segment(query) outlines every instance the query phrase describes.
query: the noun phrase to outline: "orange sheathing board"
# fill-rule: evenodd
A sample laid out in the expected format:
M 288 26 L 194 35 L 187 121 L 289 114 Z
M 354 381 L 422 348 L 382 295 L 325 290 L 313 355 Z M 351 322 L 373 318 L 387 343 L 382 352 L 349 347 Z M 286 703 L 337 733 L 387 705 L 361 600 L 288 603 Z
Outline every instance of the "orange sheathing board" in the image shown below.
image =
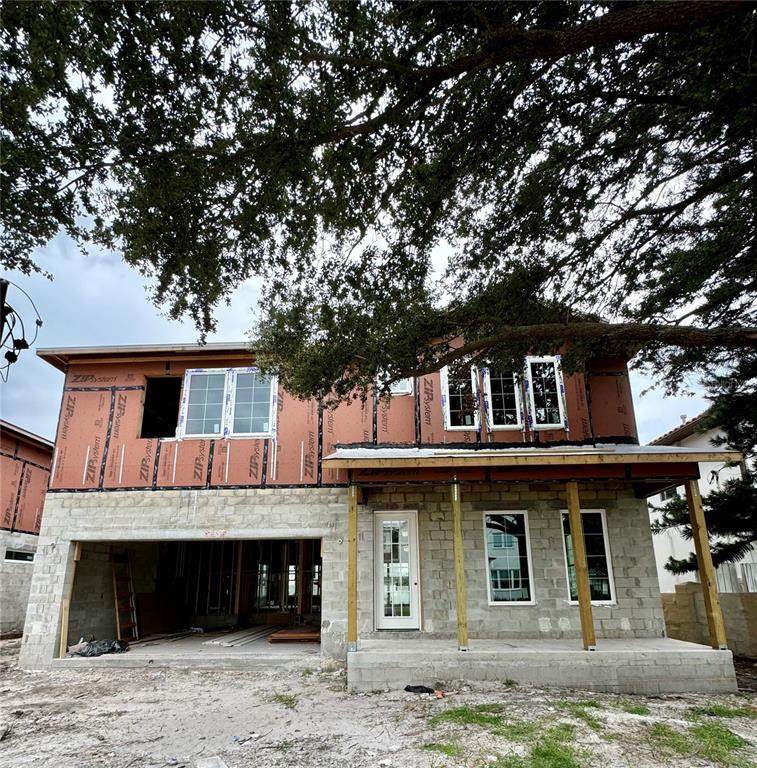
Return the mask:
M 99 479 L 111 402 L 111 391 L 99 391 L 95 392 L 64 392 L 62 409 L 58 432 L 54 476 L 51 482 L 51 488 L 96 488 L 99 484 Z
M 211 481 L 213 485 L 260 485 L 262 481 L 262 471 L 265 439 L 228 439 L 216 441 L 215 447 Z
M 108 488 L 129 487 L 148 487 L 152 485 L 154 462 L 157 446 L 157 439 L 142 439 L 138 437 L 142 419 L 144 396 L 144 390 L 115 391 L 115 402 L 109 447 L 103 486 Z
M 138 368 L 133 365 L 123 364 L 105 364 L 99 363 L 84 364 L 72 363 L 66 375 L 65 388 L 87 388 L 121 386 L 144 386 L 145 375 L 161 375 L 165 373 L 165 364 L 159 363 L 139 364 Z
M 48 449 L 44 449 L 19 441 L 17 452 L 17 457 L 27 461 L 30 461 L 45 467 L 50 467 L 52 459 L 52 448 Z
M 337 444 L 358 443 L 371 442 L 373 427 L 373 399 L 371 395 L 364 403 L 359 399 L 344 403 L 334 410 L 323 410 L 323 456 L 328 455 L 336 450 Z M 324 467 L 322 481 L 328 483 L 346 482 L 348 476 L 344 470 L 338 471 Z M 282 441 L 286 439 L 286 435 L 279 430 Z M 306 478 L 306 482 L 315 482 L 309 478 Z
M 15 454 L 16 449 L 17 445 L 17 441 L 9 436 L 4 432 L 0 434 L 0 452 L 11 454 Z
M 277 440 L 272 444 L 269 455 L 267 484 L 271 485 L 284 484 L 310 484 L 317 482 L 317 465 L 318 415 L 317 403 L 313 400 L 302 401 L 288 395 L 279 387 L 277 422 Z
M 389 398 L 379 398 L 377 412 L 377 443 L 415 443 L 415 393 L 412 395 L 396 395 Z
M 111 440 L 106 466 L 103 488 L 112 488 L 151 487 L 154 471 L 154 465 L 158 439 L 136 439 L 128 442 Z
M 207 472 L 211 439 L 203 440 L 162 441 L 157 480 L 157 486 L 185 486 L 202 487 L 207 483 Z
M 15 506 L 22 475 L 22 462 L 6 456 L 0 456 L 0 477 L 2 481 L 0 484 L 1 515 L 0 520 L 0 526 L 4 528 L 9 528 L 12 526 L 15 513 Z
M 20 531 L 38 534 L 40 526 L 45 495 L 47 488 L 49 476 L 49 471 L 27 464 L 24 469 L 24 475 L 14 528 Z
M 625 470 L 623 465 L 576 465 L 574 466 L 538 466 L 529 468 L 515 467 L 491 467 L 490 474 L 492 481 L 552 480 L 567 480 L 576 478 L 625 479 Z
M 627 375 L 617 376 L 593 376 L 589 373 L 588 380 L 591 402 L 591 414 L 594 436 L 600 438 L 604 436 L 611 437 L 623 436 L 638 439 L 630 385 Z M 624 367 L 620 371 L 626 371 Z

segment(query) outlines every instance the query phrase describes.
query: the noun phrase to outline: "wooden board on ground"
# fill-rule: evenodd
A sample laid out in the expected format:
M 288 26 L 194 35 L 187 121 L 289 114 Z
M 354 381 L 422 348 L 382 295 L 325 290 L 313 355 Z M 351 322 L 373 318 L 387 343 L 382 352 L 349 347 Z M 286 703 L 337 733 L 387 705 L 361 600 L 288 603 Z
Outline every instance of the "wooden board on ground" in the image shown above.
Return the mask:
M 314 627 L 302 626 L 282 629 L 273 633 L 269 638 L 269 642 L 273 643 L 280 642 L 320 642 L 320 628 Z

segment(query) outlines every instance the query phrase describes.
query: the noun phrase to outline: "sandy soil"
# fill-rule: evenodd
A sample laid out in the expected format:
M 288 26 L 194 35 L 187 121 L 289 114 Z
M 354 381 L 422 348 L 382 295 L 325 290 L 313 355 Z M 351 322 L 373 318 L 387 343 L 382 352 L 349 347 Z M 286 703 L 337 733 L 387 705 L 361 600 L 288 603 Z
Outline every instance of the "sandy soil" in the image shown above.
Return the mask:
M 478 724 L 432 721 L 431 717 L 452 708 L 502 704 L 504 716 L 515 723 L 574 724 L 575 734 L 570 746 L 578 751 L 580 764 L 641 768 L 757 764 L 757 717 L 730 718 L 721 722 L 744 741 L 733 763 L 711 761 L 668 755 L 646 737 L 653 724 L 662 722 L 684 732 L 691 726 L 691 708 L 719 704 L 757 713 L 751 694 L 711 697 L 627 697 L 483 684 L 452 691 L 443 699 L 400 692 L 378 692 L 367 695 L 346 694 L 344 672 L 312 670 L 262 673 L 114 669 L 26 672 L 16 666 L 19 640 L 0 641 L 0 767 L 61 768 L 104 765 L 116 768 L 172 766 L 194 767 L 200 758 L 219 756 L 229 768 L 267 767 L 390 766 L 397 768 L 483 767 L 529 751 L 528 739 L 511 739 Z M 590 709 L 594 724 L 572 714 L 564 705 L 593 698 L 598 706 Z M 428 751 L 428 744 L 455 744 L 456 756 Z M 649 715 L 626 713 L 629 704 L 648 706 Z

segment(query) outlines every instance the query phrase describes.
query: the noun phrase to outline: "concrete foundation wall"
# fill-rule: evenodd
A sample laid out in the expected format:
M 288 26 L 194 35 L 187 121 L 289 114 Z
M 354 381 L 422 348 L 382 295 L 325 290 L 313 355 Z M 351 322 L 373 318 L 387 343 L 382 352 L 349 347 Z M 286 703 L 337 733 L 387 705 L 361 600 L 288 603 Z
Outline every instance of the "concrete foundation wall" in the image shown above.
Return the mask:
M 6 551 L 11 550 L 35 553 L 39 537 L 30 534 L 0 530 L 0 635 L 19 633 L 23 630 L 34 567 L 34 562 L 6 560 Z
M 676 585 L 676 593 L 663 593 L 662 600 L 668 636 L 696 643 L 709 644 L 709 632 L 701 585 L 693 581 Z M 719 597 L 725 625 L 726 637 L 728 646 L 736 655 L 757 658 L 757 593 L 721 593 Z
M 108 546 L 90 548 L 91 543 L 193 540 L 292 538 L 316 538 L 322 540 L 323 575 L 322 622 L 322 649 L 324 656 L 343 658 L 346 652 L 346 490 L 305 488 L 180 491 L 122 491 L 91 493 L 50 493 L 47 498 L 20 656 L 21 665 L 28 668 L 48 668 L 58 652 L 60 640 L 60 616 L 63 599 L 70 593 L 74 568 L 74 542 L 83 541 L 82 560 L 77 565 L 69 636 L 71 640 L 112 626 L 112 586 L 106 587 L 111 571 L 102 558 Z M 91 592 L 87 603 L 75 607 L 80 594 Z M 95 603 L 100 606 L 100 617 L 94 615 Z
M 76 644 L 81 638 L 87 641 L 93 639 L 116 639 L 115 610 L 110 552 L 110 546 L 106 544 L 87 543 L 82 546 L 81 558 L 77 564 L 69 617 L 68 645 Z
M 470 638 L 580 638 L 580 619 L 577 605 L 570 605 L 563 545 L 561 510 L 565 509 L 564 485 L 480 484 L 461 487 L 461 501 L 469 632 Z M 594 605 L 593 615 L 598 638 L 662 637 L 665 630 L 646 502 L 633 497 L 631 490 L 620 483 L 580 485 L 580 498 L 583 509 L 605 509 L 616 599 L 615 605 Z M 456 634 L 456 618 L 450 487 L 404 486 L 369 492 L 367 511 L 418 510 L 422 620 L 422 630 L 432 636 L 453 638 Z M 484 512 L 527 510 L 536 605 L 488 604 L 484 524 Z M 359 586 L 360 634 L 369 633 L 374 630 L 372 568 L 361 568 Z M 361 510 L 359 535 L 360 563 L 373 563 L 373 516 Z

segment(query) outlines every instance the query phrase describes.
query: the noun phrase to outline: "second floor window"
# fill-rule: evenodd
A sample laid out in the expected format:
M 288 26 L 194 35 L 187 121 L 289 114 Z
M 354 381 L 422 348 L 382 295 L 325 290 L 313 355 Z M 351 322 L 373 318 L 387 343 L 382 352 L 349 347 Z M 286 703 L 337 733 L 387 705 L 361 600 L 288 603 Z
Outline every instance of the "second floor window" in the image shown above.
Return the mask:
M 490 369 L 484 369 L 484 383 L 487 405 L 487 412 L 490 428 L 495 429 L 520 429 L 523 425 L 523 412 L 520 382 L 517 375 L 513 373 L 503 373 Z
M 477 370 L 473 368 L 466 372 L 458 374 L 454 373 L 445 367 L 441 372 L 441 377 L 445 422 L 445 430 L 478 430 L 478 399 Z
M 275 381 L 261 376 L 256 368 L 220 370 L 190 370 L 186 372 L 180 419 L 180 437 L 224 437 L 233 435 L 270 437 L 273 425 Z
M 564 386 L 558 358 L 554 357 L 527 357 L 526 364 L 527 388 L 533 429 L 552 429 L 565 427 L 565 416 L 563 400 Z

